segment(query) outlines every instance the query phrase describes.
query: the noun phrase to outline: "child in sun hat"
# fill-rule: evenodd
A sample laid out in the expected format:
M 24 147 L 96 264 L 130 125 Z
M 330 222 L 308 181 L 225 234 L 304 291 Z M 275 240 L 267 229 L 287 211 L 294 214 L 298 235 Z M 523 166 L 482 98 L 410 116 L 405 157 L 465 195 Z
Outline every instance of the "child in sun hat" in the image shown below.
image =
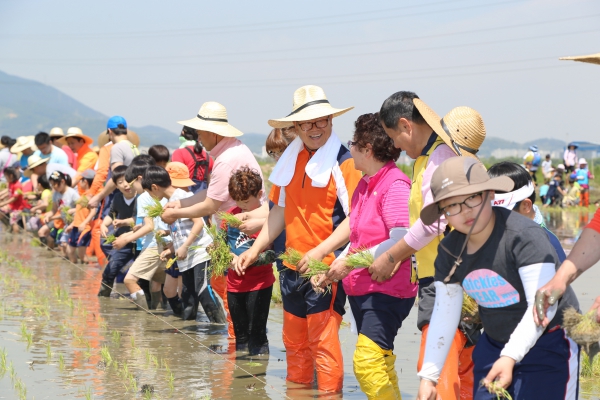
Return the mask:
M 201 304 L 207 316 L 211 322 L 221 323 L 225 321 L 223 309 L 213 295 L 208 285 L 210 258 L 206 249 L 213 241 L 207 231 L 202 217 L 178 219 L 169 226 L 172 242 L 168 249 L 160 254 L 163 259 L 172 255 L 176 257 L 178 266 L 182 279 L 181 305 L 178 305 L 177 295 L 167 298 L 175 314 L 179 314 L 185 320 L 195 320 L 199 302 Z M 169 202 L 190 197 L 194 194 L 187 189 L 195 184 L 189 177 L 188 169 L 184 164 L 176 162 L 167 164 L 168 171 L 158 166 L 149 167 L 142 180 L 142 187 L 155 199 L 166 198 Z
M 236 339 L 236 350 L 241 351 L 248 351 L 250 355 L 269 354 L 268 340 L 266 333 L 266 328 L 273 286 L 275 280 L 272 264 L 275 258 L 273 252 L 273 259 L 258 263 L 246 269 L 238 268 L 227 272 L 227 291 L 228 303 Z M 234 214 L 253 211 L 261 207 L 262 189 L 262 179 L 259 173 L 247 167 L 243 167 L 233 173 L 229 181 L 229 193 L 236 202 L 236 207 L 231 208 L 228 212 Z M 249 235 L 241 232 L 239 228 L 223 223 L 222 227 L 225 231 L 230 250 L 234 258 L 231 265 L 235 265 L 235 261 L 238 256 L 251 247 L 259 232 Z
M 91 196 L 90 187 L 95 176 L 95 171 L 89 169 L 81 172 L 81 179 L 78 184 L 79 190 L 82 194 L 76 205 L 76 209 L 73 220 L 65 229 L 65 234 L 69 235 L 68 239 L 67 252 L 69 259 L 75 264 L 78 260 L 83 264 L 85 260 L 85 252 L 91 241 L 91 228 L 89 224 L 97 212 L 96 208 L 90 210 L 86 203 Z
M 532 312 L 536 290 L 547 282 L 554 276 L 559 260 L 543 229 L 532 220 L 506 209 L 492 206 L 495 191 L 510 192 L 515 185 L 507 175 L 490 179 L 482 163 L 466 158 L 452 158 L 442 163 L 433 174 L 431 185 L 434 202 L 421 211 L 421 220 L 428 225 L 434 224 L 443 213 L 455 229 L 441 241 L 435 264 L 436 301 L 429 329 L 424 363 L 419 373 L 421 380 L 418 398 L 435 398 L 435 386 L 450 346 L 450 339 L 461 314 L 463 290 L 477 302 L 484 331 L 473 352 L 474 380 L 484 384 L 474 389 L 474 399 L 491 399 L 497 396 L 487 391 L 495 386 L 506 388 L 513 399 L 575 399 L 578 391 L 577 362 L 577 346 L 569 340 L 561 327 L 563 310 L 573 305 L 565 298 L 549 309 L 550 324 L 547 329 L 536 327 Z
M 116 238 L 132 230 L 131 226 L 135 224 L 136 200 L 139 194 L 125 178 L 125 174 L 127 167 L 123 165 L 118 165 L 112 171 L 111 179 L 118 189 L 112 200 L 108 214 L 103 220 L 100 226 L 101 235 L 105 238 L 108 236 L 110 226 L 113 226 L 113 233 Z M 130 261 L 134 260 L 137 254 L 137 250 L 134 243 L 127 243 L 124 247 L 107 252 L 109 261 L 104 270 L 102 277 L 102 283 L 99 291 L 98 296 L 109 297 L 116 277 L 119 273 Z
M 584 158 L 580 158 L 578 163 L 580 167 L 574 172 L 575 177 L 581 188 L 580 193 L 580 205 L 584 207 L 589 207 L 589 185 L 590 179 L 594 179 L 594 175 L 589 171 L 588 167 L 587 162 Z
M 77 191 L 70 186 L 71 182 L 71 177 L 59 171 L 54 171 L 50 174 L 49 181 L 53 191 L 52 201 L 53 205 L 52 213 L 46 216 L 44 222 L 47 224 L 52 221 L 54 226 L 49 230 L 47 226 L 43 226 L 37 234 L 41 237 L 48 236 L 48 246 L 53 247 L 55 242 L 59 243 L 65 257 L 68 236 L 63 234 L 68 221 L 70 221 L 75 210 L 76 203 L 80 197 Z

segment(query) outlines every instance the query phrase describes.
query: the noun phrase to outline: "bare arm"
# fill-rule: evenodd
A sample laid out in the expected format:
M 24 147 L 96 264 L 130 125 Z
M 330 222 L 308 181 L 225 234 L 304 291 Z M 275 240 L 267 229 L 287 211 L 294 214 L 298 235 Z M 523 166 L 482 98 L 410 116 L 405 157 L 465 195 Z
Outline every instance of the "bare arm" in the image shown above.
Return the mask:
M 166 207 L 161 217 L 165 223 L 170 224 L 176 220 L 182 218 L 191 218 L 189 219 L 199 218 L 211 215 L 217 211 L 223 203 L 222 201 L 212 199 L 208 197 L 203 201 L 198 203 L 191 203 L 188 201 L 196 196 L 191 197 L 187 198 L 180 201 L 181 208 Z M 191 204 L 188 206 L 185 204 Z
M 270 211 L 266 222 L 259 235 L 250 249 L 240 255 L 237 260 L 236 269 L 244 270 L 255 261 L 260 253 L 281 234 L 285 227 L 285 221 L 284 216 L 285 208 L 275 205 Z
M 91 208 L 96 208 L 103 199 L 105 198 L 116 189 L 116 186 L 112 179 L 109 179 L 106 183 L 106 184 L 100 193 L 99 193 L 94 196 L 89 200 L 88 205 Z

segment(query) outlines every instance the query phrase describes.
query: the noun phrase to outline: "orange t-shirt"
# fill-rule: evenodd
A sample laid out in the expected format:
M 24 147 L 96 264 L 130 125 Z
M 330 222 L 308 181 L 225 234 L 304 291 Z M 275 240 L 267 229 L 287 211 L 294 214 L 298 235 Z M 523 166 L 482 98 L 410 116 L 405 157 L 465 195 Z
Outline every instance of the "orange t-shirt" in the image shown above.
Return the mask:
M 101 192 L 107 180 L 110 164 L 110 151 L 113 145 L 112 143 L 111 143 L 100 148 L 97 164 L 96 174 L 90 190 L 92 195 L 93 196 Z
M 286 248 L 293 248 L 303 253 L 313 249 L 328 237 L 349 214 L 352 195 L 362 176 L 361 172 L 355 169 L 349 150 L 341 146 L 337 158 L 338 163 L 334 166 L 334 170 L 327 186 L 323 188 L 313 187 L 312 181 L 305 172 L 305 168 L 311 155 L 305 148 L 298 155 L 295 171 L 292 180 L 284 189 L 285 193 L 282 197 L 282 189 L 274 184 L 269 197 L 272 202 L 285 207 Z M 335 256 L 332 252 L 323 261 L 329 265 L 334 261 Z M 295 270 L 295 266 L 285 265 Z
M 586 227 L 587 228 L 592 229 L 600 233 L 600 209 L 598 209 L 595 214 L 592 220 Z
M 80 226 L 83 221 L 88 217 L 90 211 L 87 207 L 83 207 L 78 203 L 75 208 L 76 208 L 76 213 L 75 211 L 73 222 L 74 226 L 78 228 L 81 233 L 91 230 L 90 223 L 84 227 Z M 91 190 L 86 190 L 80 199 L 84 196 L 86 196 L 88 200 L 92 197 Z

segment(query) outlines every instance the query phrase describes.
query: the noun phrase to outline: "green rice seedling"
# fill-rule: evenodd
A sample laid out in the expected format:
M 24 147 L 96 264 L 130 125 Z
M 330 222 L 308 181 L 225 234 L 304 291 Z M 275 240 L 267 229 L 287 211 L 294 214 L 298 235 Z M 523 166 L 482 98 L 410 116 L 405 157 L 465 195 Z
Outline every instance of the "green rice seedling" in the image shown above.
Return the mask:
M 478 305 L 474 299 L 463 291 L 463 300 L 461 314 L 461 319 L 468 319 L 469 321 L 478 322 L 479 320 L 479 312 Z
M 155 231 L 154 236 L 155 239 L 157 243 L 157 245 L 164 249 L 166 245 L 167 244 L 162 235 L 159 231 Z
M 134 393 L 138 391 L 137 382 L 137 381 L 133 375 L 133 374 L 130 373 L 128 377 L 130 388 L 131 386 L 132 390 Z
M 305 255 L 300 252 L 292 248 L 287 248 L 286 251 L 279 256 L 279 259 L 286 263 L 291 265 L 296 266 L 304 256 Z
M 484 383 L 482 379 L 481 383 L 481 386 L 486 386 L 486 387 L 489 392 L 490 393 L 495 396 L 496 396 L 496 400 L 501 400 L 503 399 L 512 400 L 512 398 L 510 394 L 506 389 L 502 388 L 498 382 L 499 381 L 494 381 L 490 383 L 487 387 Z
M 65 370 L 65 365 L 64 356 L 61 354 L 60 354 L 58 359 L 58 363 L 59 369 L 61 372 Z
M 82 195 L 76 202 L 76 204 L 80 205 L 83 208 L 87 208 L 89 203 L 89 199 L 84 195 Z
M 27 327 L 25 321 L 22 321 L 20 331 L 22 339 L 24 339 L 25 341 L 28 332 L 27 329 Z
M 232 214 L 227 212 L 217 212 L 217 218 L 221 219 L 223 221 L 229 226 L 236 228 L 238 228 L 243 222 Z
M 211 277 L 219 277 L 224 276 L 233 258 L 226 240 L 224 231 L 219 231 L 215 225 L 214 225 L 207 229 L 209 235 L 213 238 L 213 243 L 207 247 L 207 251 L 211 258 L 210 266 L 211 272 Z
M 250 361 L 250 362 L 244 364 L 251 367 L 255 367 L 262 366 L 263 364 L 258 362 L 254 362 Z
M 26 400 L 27 392 L 27 390 L 25 385 L 21 379 L 22 378 L 16 378 L 14 381 L 14 387 L 17 392 L 19 399 L 20 400 Z
M 144 351 L 146 363 L 148 366 L 150 363 L 151 358 L 151 354 L 149 350 L 150 349 L 145 349 L 145 353 Z
M 132 349 L 135 349 L 136 347 L 135 338 L 136 337 L 132 336 L 131 335 L 130 342 Z
M 372 253 L 368 249 L 364 248 L 360 248 L 353 252 L 353 253 L 346 257 L 346 265 L 353 268 L 353 269 L 358 268 L 367 268 L 371 266 L 374 262 L 374 257 Z
M 68 206 L 64 206 L 60 208 L 60 211 L 64 218 L 66 224 L 68 224 L 72 223 L 74 218 L 72 214 L 69 213 L 69 212 L 71 208 Z
M 109 234 L 105 239 L 105 244 L 109 244 L 113 243 L 116 239 L 116 236 L 113 234 Z
M 596 310 L 595 309 L 583 315 L 579 314 L 574 308 L 570 307 L 563 313 L 563 324 L 569 335 L 575 342 L 584 347 L 589 351 L 589 346 L 599 341 L 600 341 L 600 324 L 596 320 Z
M 115 330 L 113 330 L 111 335 L 112 339 L 112 340 L 115 344 L 120 345 L 121 335 L 121 334 L 119 331 Z
M 158 200 L 153 198 L 153 202 L 150 204 L 144 207 L 145 212 L 148 217 L 153 218 L 160 217 L 164 211 L 162 204 Z
M 0 351 L 0 378 L 4 375 L 7 370 L 7 353 L 4 347 Z
M 128 379 L 129 375 L 130 375 L 128 366 L 127 362 L 123 362 L 120 367 L 119 373 L 123 379 Z
M 328 272 L 330 268 L 329 265 L 325 264 L 324 262 L 313 259 L 309 259 L 308 264 L 308 268 L 301 276 L 305 278 L 311 278 L 314 276 L 323 274 Z
M 168 386 L 171 392 L 172 391 L 174 390 L 174 376 L 172 372 L 170 371 L 168 371 L 166 377 Z
M 14 368 L 13 362 L 11 360 L 7 368 L 7 370 L 9 374 L 11 381 L 14 381 L 16 377 L 16 372 Z
M 82 390 L 84 397 L 87 400 L 91 400 L 93 396 L 92 387 L 88 387 L 84 386 L 84 387 Z
M 591 362 L 589 355 L 586 351 L 582 351 L 581 355 L 580 376 L 583 381 L 587 381 L 600 382 L 600 356 L 596 355 Z
M 157 357 L 153 355 L 150 355 L 150 362 L 153 366 L 154 364 L 155 369 L 158 369 L 159 365 L 159 363 Z
M 26 336 L 27 346 L 27 351 L 32 346 L 33 342 L 33 338 L 32 333 L 30 333 L 28 332 Z
M 52 354 L 51 343 L 48 341 L 46 344 L 46 354 L 48 359 L 50 359 L 52 358 Z
M 106 321 L 102 319 L 99 319 L 98 322 L 99 327 L 105 331 L 109 330 L 108 329 L 108 325 Z
M 106 366 L 110 366 L 112 364 L 113 360 L 108 347 L 106 346 L 102 346 L 100 353 L 100 355 L 103 361 L 105 362 Z
M 41 247 L 42 245 L 42 244 L 39 238 L 35 238 L 35 237 L 31 239 L 30 244 L 33 247 Z

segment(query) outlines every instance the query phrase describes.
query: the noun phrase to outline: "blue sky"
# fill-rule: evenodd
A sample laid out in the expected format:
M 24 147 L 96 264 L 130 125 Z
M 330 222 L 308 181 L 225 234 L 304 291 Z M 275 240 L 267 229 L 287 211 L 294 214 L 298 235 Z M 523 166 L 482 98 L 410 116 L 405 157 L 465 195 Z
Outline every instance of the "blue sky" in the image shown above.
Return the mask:
M 558 60 L 559 56 L 579 55 L 600 52 L 600 3 L 596 0 L 560 0 L 352 1 L 257 2 L 147 1 L 22 1 L 0 0 L 0 71 L 50 84 L 106 115 L 121 114 L 134 126 L 154 124 L 178 132 L 176 121 L 194 116 L 204 101 L 217 100 L 227 107 L 231 123 L 244 132 L 268 133 L 267 119 L 285 116 L 291 111 L 292 93 L 300 85 L 315 84 L 323 87 L 334 107 L 356 106 L 354 110 L 335 120 L 334 129 L 344 140 L 352 136 L 353 122 L 360 114 L 378 111 L 385 97 L 399 90 L 413 90 L 442 116 L 455 106 L 469 105 L 482 113 L 489 135 L 522 142 L 543 137 L 571 140 L 600 141 L 597 121 L 600 87 L 600 66 Z

